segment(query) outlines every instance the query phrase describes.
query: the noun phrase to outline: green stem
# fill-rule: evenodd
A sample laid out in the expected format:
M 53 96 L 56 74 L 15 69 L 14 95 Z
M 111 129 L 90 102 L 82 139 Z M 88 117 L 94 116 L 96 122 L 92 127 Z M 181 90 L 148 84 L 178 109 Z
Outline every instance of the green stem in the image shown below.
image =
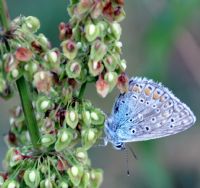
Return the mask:
M 2 27 L 3 27 L 4 31 L 7 31 L 9 28 L 9 16 L 6 3 L 5 0 L 0 0 L 0 19 Z
M 87 82 L 84 82 L 81 87 L 80 90 L 78 98 L 81 99 L 82 99 L 86 88 Z
M 18 89 L 21 101 L 24 114 L 26 123 L 32 143 L 35 149 L 38 149 L 40 145 L 39 140 L 40 142 L 40 136 L 39 131 L 32 104 L 31 99 L 30 89 L 27 82 L 24 77 L 23 75 L 22 77 L 17 80 L 16 82 Z M 5 0 L 0 0 L 0 21 L 4 31 L 10 30 L 9 29 L 9 21 L 10 23 L 6 2 Z M 10 50 L 8 49 L 7 49 L 8 51 Z
M 20 96 L 23 109 L 26 123 L 27 125 L 31 140 L 34 147 L 35 148 L 37 149 L 40 145 L 39 143 L 40 139 L 39 128 L 38 130 L 37 122 L 35 117 L 34 112 L 32 105 L 31 98 L 30 89 L 27 82 L 24 77 L 25 76 L 21 76 L 16 82 Z

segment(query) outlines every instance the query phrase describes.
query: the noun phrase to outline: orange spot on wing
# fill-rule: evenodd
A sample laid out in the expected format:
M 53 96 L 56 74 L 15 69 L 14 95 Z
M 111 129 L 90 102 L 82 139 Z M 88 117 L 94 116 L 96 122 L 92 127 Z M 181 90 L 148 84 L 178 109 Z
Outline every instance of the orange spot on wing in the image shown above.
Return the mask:
M 148 88 L 144 88 L 146 89 L 144 91 L 147 96 L 150 96 L 151 92 L 152 91 Z

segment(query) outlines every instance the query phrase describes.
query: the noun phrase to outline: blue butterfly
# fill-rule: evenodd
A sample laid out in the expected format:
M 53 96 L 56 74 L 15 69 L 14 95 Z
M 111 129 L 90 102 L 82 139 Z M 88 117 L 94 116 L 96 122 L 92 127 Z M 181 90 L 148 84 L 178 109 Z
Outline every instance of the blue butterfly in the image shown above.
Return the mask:
M 159 138 L 175 134 L 183 131 L 191 127 L 195 123 L 196 119 L 193 113 L 188 106 L 183 103 L 176 97 L 165 87 L 159 83 L 143 78 L 136 77 L 129 80 L 129 85 L 128 92 L 119 95 L 114 104 L 112 112 L 105 122 L 105 128 L 104 130 L 106 135 L 105 139 L 105 143 L 111 142 L 116 149 L 121 150 L 125 149 L 125 143 L 129 142 L 142 141 Z

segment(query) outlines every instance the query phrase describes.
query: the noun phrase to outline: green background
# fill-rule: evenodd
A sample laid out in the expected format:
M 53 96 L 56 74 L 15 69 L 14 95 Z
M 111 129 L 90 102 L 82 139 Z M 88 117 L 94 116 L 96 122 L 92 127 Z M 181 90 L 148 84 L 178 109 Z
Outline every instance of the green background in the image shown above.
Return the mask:
M 122 23 L 123 33 L 121 41 L 123 42 L 123 57 L 128 61 L 128 67 L 127 71 L 130 76 L 139 76 L 151 78 L 157 81 L 161 82 L 172 90 L 174 94 L 191 107 L 197 117 L 197 121 L 194 127 L 183 133 L 173 136 L 147 142 L 131 143 L 130 145 L 135 151 L 138 156 L 138 161 L 129 154 L 129 166 L 131 173 L 129 177 L 126 174 L 126 153 L 113 150 L 111 146 L 104 148 L 94 148 L 89 152 L 94 167 L 100 167 L 104 169 L 104 177 L 103 188 L 163 188 L 200 188 L 200 130 L 199 126 L 200 96 L 200 0 L 127 0 L 125 6 L 127 17 Z M 59 46 L 58 33 L 58 24 L 62 21 L 68 21 L 68 16 L 66 12 L 67 1 L 61 0 L 7 0 L 11 18 L 21 15 L 27 16 L 32 15 L 38 17 L 41 21 L 41 32 L 48 36 L 53 46 Z M 0 159 L 3 159 L 6 151 L 6 146 L 3 141 L 3 136 L 9 129 L 9 108 L 14 105 L 19 103 L 19 97 L 17 96 L 10 101 L 4 101 L 0 98 L 0 116 L 1 126 Z M 93 84 L 87 87 L 86 97 L 108 114 L 110 113 L 115 97 L 118 93 L 117 89 L 105 99 L 101 99 L 96 92 Z

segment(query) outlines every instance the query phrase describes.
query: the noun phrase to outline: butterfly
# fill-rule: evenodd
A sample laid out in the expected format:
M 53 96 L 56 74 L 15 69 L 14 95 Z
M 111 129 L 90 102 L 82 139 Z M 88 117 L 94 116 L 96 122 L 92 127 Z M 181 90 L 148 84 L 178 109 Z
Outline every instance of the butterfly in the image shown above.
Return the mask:
M 114 147 L 119 150 L 125 149 L 125 143 L 129 142 L 142 141 L 148 140 L 155 139 L 175 134 L 183 131 L 191 127 L 195 123 L 196 119 L 193 113 L 188 106 L 180 101 L 174 94 L 161 84 L 145 78 L 136 77 L 129 80 L 128 90 L 125 94 L 120 94 L 117 98 L 113 107 L 111 115 L 106 119 L 105 124 L 104 131 L 106 136 L 104 140 L 106 145 L 110 141 Z

